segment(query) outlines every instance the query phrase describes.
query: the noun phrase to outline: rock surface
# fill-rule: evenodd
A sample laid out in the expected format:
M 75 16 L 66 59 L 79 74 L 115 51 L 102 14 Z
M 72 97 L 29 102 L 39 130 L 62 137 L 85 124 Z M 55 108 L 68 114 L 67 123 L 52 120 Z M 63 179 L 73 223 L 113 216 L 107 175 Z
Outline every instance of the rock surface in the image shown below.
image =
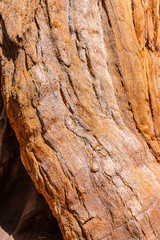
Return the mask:
M 6 0 L 0 2 L 1 22 L 0 42 L 1 70 L 1 89 L 7 114 L 20 145 L 21 159 L 36 187 L 44 196 L 59 224 L 64 239 L 69 240 L 95 240 L 102 239 L 107 240 L 114 239 L 118 240 L 144 239 L 153 240 L 160 239 L 160 142 L 160 93 L 159 80 L 160 73 L 159 38 L 159 0 L 96 0 L 92 1 L 86 0 Z

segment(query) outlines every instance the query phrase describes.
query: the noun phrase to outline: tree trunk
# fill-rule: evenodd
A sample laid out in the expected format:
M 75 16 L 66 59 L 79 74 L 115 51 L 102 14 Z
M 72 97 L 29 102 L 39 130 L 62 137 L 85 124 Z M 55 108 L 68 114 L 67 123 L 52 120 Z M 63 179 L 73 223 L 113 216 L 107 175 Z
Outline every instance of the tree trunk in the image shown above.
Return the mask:
M 0 240 L 35 240 L 39 239 L 56 240 L 62 240 L 61 232 L 58 227 L 57 223 L 44 199 L 36 190 L 33 183 L 29 177 L 22 164 L 20 160 L 19 146 L 13 131 L 10 126 L 7 118 L 3 103 L 1 93 L 0 96 Z
M 159 23 L 159 0 L 153 0 L 51 0 L 2 0 L 0 4 L 1 18 L 0 48 L 1 64 L 1 89 L 8 117 L 18 139 L 20 146 L 21 159 L 37 189 L 45 198 L 58 222 L 64 239 L 69 240 L 79 239 L 98 240 L 160 239 L 160 168 L 159 164 L 160 158 L 160 88 Z

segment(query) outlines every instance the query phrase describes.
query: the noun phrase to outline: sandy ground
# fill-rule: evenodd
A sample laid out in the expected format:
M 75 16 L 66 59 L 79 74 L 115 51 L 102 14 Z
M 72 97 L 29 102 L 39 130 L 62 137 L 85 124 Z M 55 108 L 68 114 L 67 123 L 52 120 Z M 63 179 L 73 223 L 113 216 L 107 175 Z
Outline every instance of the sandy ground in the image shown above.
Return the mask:
M 13 237 L 8 235 L 8 233 L 6 233 L 0 226 L 0 239 L 3 240 L 14 240 L 14 238 Z

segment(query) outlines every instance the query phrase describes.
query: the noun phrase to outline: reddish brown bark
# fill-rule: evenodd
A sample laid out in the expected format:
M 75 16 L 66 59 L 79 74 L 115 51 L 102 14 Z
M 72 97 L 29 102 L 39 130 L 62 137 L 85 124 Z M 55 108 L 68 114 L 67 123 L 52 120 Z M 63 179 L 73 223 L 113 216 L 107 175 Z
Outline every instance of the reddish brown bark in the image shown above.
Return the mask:
M 24 0 L 7 1 L 0 2 L 1 10 L 1 72 L 2 92 L 8 117 L 19 141 L 22 161 L 38 190 L 43 194 L 59 224 L 64 239 L 85 239 L 100 240 L 119 239 L 123 240 L 134 239 L 160 239 L 160 167 L 158 162 L 160 158 L 159 141 L 160 122 L 159 109 L 160 104 L 159 77 L 159 0 L 105 0 L 101 1 L 73 0 L 38 1 Z
M 53 216 L 43 197 L 37 192 L 34 186 L 22 164 L 20 160 L 19 150 L 19 146 L 13 131 L 10 126 L 7 118 L 2 99 L 0 94 L 0 240 L 28 240 L 26 239 L 34 240 L 40 239 L 55 240 L 63 240 L 55 218 Z

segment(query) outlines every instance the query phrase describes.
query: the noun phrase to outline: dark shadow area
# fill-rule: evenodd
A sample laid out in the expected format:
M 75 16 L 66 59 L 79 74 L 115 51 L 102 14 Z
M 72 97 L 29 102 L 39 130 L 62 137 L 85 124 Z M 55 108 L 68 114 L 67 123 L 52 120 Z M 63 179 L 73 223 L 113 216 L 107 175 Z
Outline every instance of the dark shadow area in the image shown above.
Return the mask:
M 15 62 L 15 59 L 16 61 L 18 51 L 17 51 L 18 46 L 14 45 L 16 44 L 12 42 L 9 38 L 6 28 L 4 21 L 1 14 L 0 15 L 0 21 L 2 29 L 3 39 L 2 45 L 1 45 L 4 56 L 6 56 L 9 61 L 12 57 L 13 62 Z
M 13 131 L 10 126 L 7 118 L 3 104 L 2 98 L 0 95 L 0 240 L 7 240 L 11 239 L 18 240 L 46 240 L 62 240 L 62 236 L 56 220 L 53 216 L 51 212 L 42 195 L 39 194 L 35 188 L 31 180 L 23 166 L 20 159 L 19 146 Z M 7 236 L 12 234 L 12 237 Z

